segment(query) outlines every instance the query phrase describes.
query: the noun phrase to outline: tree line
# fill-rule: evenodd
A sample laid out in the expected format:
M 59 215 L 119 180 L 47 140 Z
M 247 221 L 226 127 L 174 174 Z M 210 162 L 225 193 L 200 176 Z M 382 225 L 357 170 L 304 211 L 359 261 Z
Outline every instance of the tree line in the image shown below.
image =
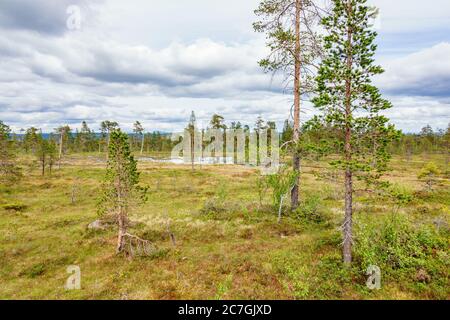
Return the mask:
M 59 168 L 62 156 L 71 153 L 107 153 L 110 132 L 119 128 L 119 123 L 111 121 L 103 121 L 98 132 L 90 129 L 86 121 L 82 121 L 81 128 L 73 130 L 70 126 L 60 126 L 51 133 L 45 134 L 39 129 L 31 126 L 20 135 L 13 133 L 8 125 L 1 121 L 0 137 L 2 145 L 1 162 L 3 176 L 16 176 L 17 170 L 12 170 L 11 163 L 17 153 L 33 154 L 40 165 L 41 174 L 50 173 L 56 164 Z M 403 156 L 409 160 L 413 155 L 437 153 L 448 155 L 450 161 L 450 123 L 446 130 L 440 129 L 435 130 L 429 125 L 425 126 L 417 133 L 401 133 L 388 147 L 390 153 Z M 176 142 L 171 141 L 171 134 L 158 131 L 145 133 L 141 123 L 136 120 L 132 133 L 127 134 L 131 152 L 147 153 L 154 152 L 170 152 Z M 306 158 L 315 158 L 328 152 L 339 152 L 338 148 L 330 150 L 330 146 L 324 147 L 327 136 L 334 136 L 337 132 L 331 132 L 329 128 L 319 127 L 313 125 L 317 119 L 315 118 L 304 123 L 299 131 L 301 135 L 301 146 L 299 146 L 299 156 Z M 266 121 L 259 116 L 251 129 L 249 125 L 238 122 L 232 122 L 227 126 L 224 117 L 218 114 L 214 114 L 204 132 L 210 128 L 225 130 L 232 130 L 243 129 L 245 133 L 253 130 L 257 132 L 266 129 L 277 129 L 276 123 L 272 121 Z M 288 145 L 293 139 L 294 128 L 291 121 L 286 120 L 280 133 L 280 146 Z M 196 126 L 196 118 L 193 111 L 186 128 L 192 131 Z M 204 145 L 209 142 L 205 141 Z
M 439 128 L 433 129 L 430 125 L 426 125 L 415 133 L 408 133 L 400 132 L 398 138 L 391 142 L 388 147 L 390 153 L 401 156 L 403 156 L 407 159 L 411 159 L 411 156 L 425 154 L 449 154 L 450 148 L 450 122 L 446 129 Z M 322 128 L 313 127 L 312 125 L 316 119 L 312 119 L 311 121 L 306 121 L 302 126 L 300 130 L 303 142 L 303 144 L 313 141 L 312 145 L 320 146 L 322 140 L 324 140 L 330 132 Z M 293 140 L 293 126 L 291 121 L 285 120 L 283 128 L 280 137 L 281 145 Z M 304 152 L 304 155 L 307 156 L 308 152 Z

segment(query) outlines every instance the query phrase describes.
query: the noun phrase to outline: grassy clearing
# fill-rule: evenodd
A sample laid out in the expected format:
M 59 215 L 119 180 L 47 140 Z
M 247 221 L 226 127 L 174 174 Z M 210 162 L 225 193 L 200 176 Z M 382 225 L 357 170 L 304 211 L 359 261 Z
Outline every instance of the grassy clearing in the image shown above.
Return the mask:
M 355 219 L 358 232 L 355 268 L 347 270 L 342 267 L 339 229 L 343 206 L 341 185 L 317 179 L 315 174 L 320 168 L 307 162 L 304 167 L 302 192 L 304 200 L 300 211 L 283 218 L 281 225 L 276 223 L 277 215 L 270 205 L 270 194 L 266 191 L 260 204 L 256 186 L 258 174 L 254 169 L 236 166 L 205 166 L 192 172 L 189 167 L 141 162 L 142 182 L 150 186 L 150 200 L 133 213 L 134 233 L 155 243 L 159 249 L 152 257 L 129 260 L 114 255 L 116 230 L 90 231 L 86 226 L 97 218 L 95 206 L 104 169 L 103 160 L 93 155 L 76 155 L 66 159 L 61 170 L 55 170 L 52 177 L 40 177 L 37 169 L 25 169 L 26 176 L 18 185 L 0 188 L 0 298 L 61 299 L 384 299 L 449 299 L 449 220 L 450 192 L 448 174 L 444 159 L 438 156 L 417 157 L 408 162 L 400 158 L 395 159 L 386 178 L 413 196 L 413 201 L 397 210 L 393 202 L 371 194 L 357 193 Z M 443 173 L 435 190 L 427 193 L 416 176 L 428 161 L 434 161 Z M 365 264 L 378 263 L 382 269 L 382 290 L 370 291 L 366 286 Z M 64 289 L 68 265 L 79 265 L 82 273 L 82 290 L 70 291 Z M 401 232 L 389 232 L 389 223 L 394 211 L 402 218 Z M 171 241 L 167 231 L 168 224 L 176 239 L 176 247 Z M 23 163 L 30 164 L 30 159 L 24 158 Z M 318 219 L 308 219 L 312 215 Z

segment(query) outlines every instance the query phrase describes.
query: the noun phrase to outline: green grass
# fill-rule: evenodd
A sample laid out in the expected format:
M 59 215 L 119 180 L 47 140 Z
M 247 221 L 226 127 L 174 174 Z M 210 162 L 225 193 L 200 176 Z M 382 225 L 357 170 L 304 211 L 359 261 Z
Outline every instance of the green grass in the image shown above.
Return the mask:
M 434 193 L 425 192 L 416 175 L 426 163 L 432 160 L 446 173 L 444 158 L 437 156 L 417 157 L 408 162 L 396 157 L 392 162 L 393 170 L 385 177 L 414 195 L 414 200 L 399 210 L 398 214 L 406 217 L 411 228 L 433 227 L 433 233 L 420 235 L 420 265 L 413 264 L 403 268 L 394 267 L 387 262 L 382 267 L 382 290 L 371 291 L 365 286 L 366 278 L 355 249 L 356 260 L 353 269 L 342 266 L 339 227 L 342 221 L 342 185 L 316 179 L 317 164 L 305 163 L 302 184 L 303 207 L 297 212 L 284 217 L 281 224 L 276 223 L 277 215 L 270 205 L 270 194 L 265 191 L 262 206 L 256 188 L 257 170 L 236 166 L 206 166 L 193 172 L 190 167 L 147 163 L 140 164 L 142 182 L 150 186 L 149 202 L 134 211 L 131 218 L 137 223 L 132 232 L 155 243 L 159 249 L 152 257 L 129 259 L 115 255 L 116 230 L 112 229 L 101 231 L 88 231 L 86 225 L 97 219 L 96 204 L 105 164 L 93 154 L 69 156 L 65 159 L 61 170 L 55 169 L 52 176 L 40 177 L 38 168 L 28 169 L 31 159 L 23 158 L 25 177 L 15 186 L 0 186 L 0 299 L 7 299 L 446 299 L 450 297 L 448 237 L 450 194 L 449 181 L 442 176 Z M 390 201 L 370 194 L 356 193 L 355 224 L 366 224 L 378 230 L 381 221 L 390 217 L 395 207 Z M 66 270 L 71 264 L 81 267 L 81 290 L 66 291 L 64 287 L 68 276 Z M 176 247 L 172 243 L 166 229 L 170 220 L 170 229 L 176 239 Z M 444 241 L 441 247 L 433 247 L 433 241 Z M 75 203 L 71 204 L 72 190 L 75 185 Z M 417 279 L 426 271 L 425 279 Z

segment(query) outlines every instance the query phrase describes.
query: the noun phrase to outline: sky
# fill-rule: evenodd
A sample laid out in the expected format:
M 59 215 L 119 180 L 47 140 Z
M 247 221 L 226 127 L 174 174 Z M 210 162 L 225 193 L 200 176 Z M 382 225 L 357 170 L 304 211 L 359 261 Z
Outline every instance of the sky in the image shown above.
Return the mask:
M 125 131 L 129 131 L 136 120 L 141 121 L 147 131 L 177 131 L 185 126 L 193 110 L 196 114 L 199 125 L 205 127 L 214 113 L 222 114 L 228 123 L 236 121 L 252 125 L 258 116 L 282 125 L 290 112 L 293 97 L 283 92 L 283 85 L 279 78 L 263 73 L 256 62 L 267 54 L 264 37 L 253 32 L 252 24 L 256 19 L 253 12 L 259 4 L 258 0 L 20 0 L 0 0 L 0 120 L 11 126 L 14 131 L 34 126 L 48 132 L 65 123 L 76 129 L 84 120 L 96 131 L 103 120 L 117 120 Z M 380 16 L 377 22 L 378 42 L 377 62 L 387 71 L 374 81 L 395 107 L 386 113 L 397 127 L 405 132 L 417 132 L 428 123 L 434 128 L 446 128 L 450 120 L 450 0 L 429 0 L 426 4 L 421 0 L 368 0 L 380 9 Z M 303 107 L 302 120 L 308 120 L 316 111 L 307 103 Z

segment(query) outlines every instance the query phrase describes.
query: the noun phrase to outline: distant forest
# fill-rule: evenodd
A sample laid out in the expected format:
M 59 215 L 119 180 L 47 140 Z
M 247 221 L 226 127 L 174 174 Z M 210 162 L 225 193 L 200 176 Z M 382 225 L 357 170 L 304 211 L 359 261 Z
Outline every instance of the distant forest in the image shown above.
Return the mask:
M 17 148 L 27 153 L 35 150 L 40 139 L 46 140 L 56 148 L 62 143 L 62 153 L 95 152 L 106 152 L 109 130 L 120 126 L 117 122 L 104 121 L 99 131 L 92 130 L 84 120 L 80 129 L 67 126 L 61 126 L 51 133 L 44 133 L 39 129 L 32 127 L 19 133 L 10 133 L 10 138 Z M 402 133 L 398 139 L 391 144 L 390 148 L 392 153 L 401 155 L 410 156 L 425 153 L 449 153 L 450 141 L 450 123 L 446 130 L 442 129 L 434 129 L 429 125 L 422 128 L 419 133 Z M 176 142 L 171 141 L 171 133 L 159 131 L 145 132 L 140 122 L 136 121 L 133 131 L 128 134 L 132 151 L 155 152 L 170 152 Z M 206 130 L 210 128 L 227 130 L 244 129 L 244 131 L 265 129 L 266 128 L 277 129 L 275 122 L 264 121 L 260 116 L 253 127 L 243 125 L 239 122 L 233 122 L 229 125 L 225 124 L 225 120 L 222 116 L 215 114 Z M 311 123 L 307 122 L 302 126 L 301 130 L 305 143 L 310 142 L 318 143 L 329 134 L 312 128 Z M 283 144 L 293 139 L 293 126 L 291 122 L 286 120 L 280 134 L 280 143 Z M 195 124 L 195 116 L 194 114 L 186 128 Z M 305 147 L 304 156 L 308 153 Z

